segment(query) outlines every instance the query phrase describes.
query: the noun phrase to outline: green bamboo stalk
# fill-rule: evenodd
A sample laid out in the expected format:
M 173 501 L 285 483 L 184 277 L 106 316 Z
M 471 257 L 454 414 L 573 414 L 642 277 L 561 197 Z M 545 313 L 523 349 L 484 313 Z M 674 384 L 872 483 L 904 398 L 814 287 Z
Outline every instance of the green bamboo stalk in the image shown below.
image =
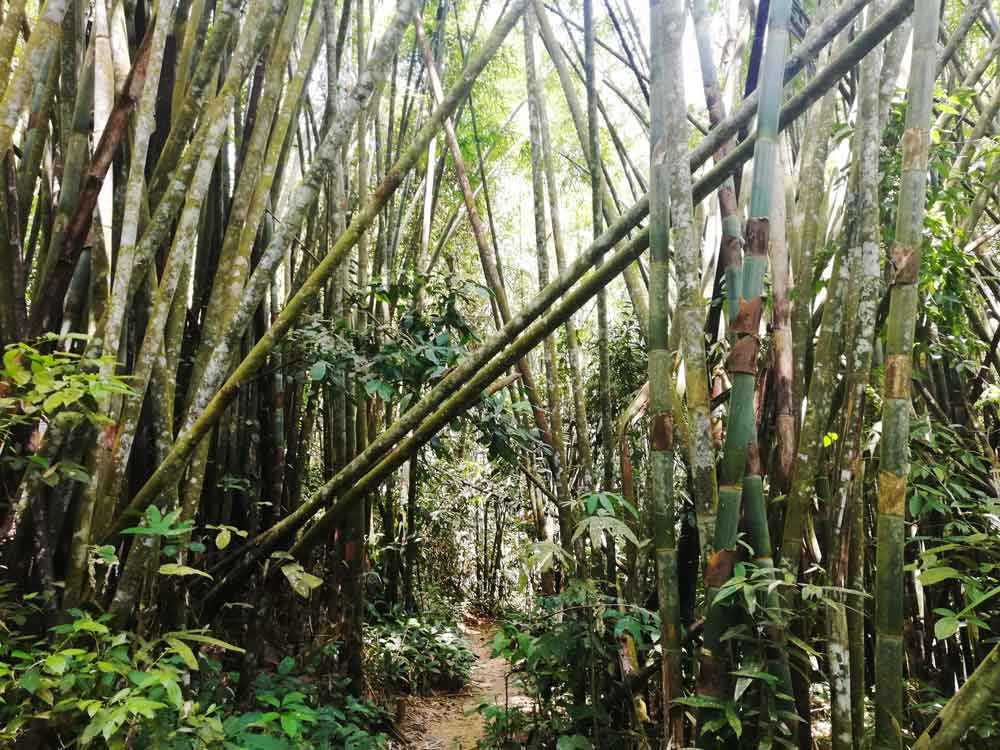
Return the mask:
M 176 291 L 191 254 L 191 247 L 196 238 L 204 199 L 209 189 L 217 158 L 224 142 L 228 126 L 228 113 L 256 58 L 267 41 L 284 5 L 284 0 L 266 0 L 259 25 L 241 35 L 220 92 L 207 107 L 192 144 L 200 144 L 197 161 L 165 264 L 160 276 L 148 322 L 131 374 L 132 393 L 126 398 L 113 443 L 110 471 L 103 479 L 102 496 L 112 500 L 95 506 L 94 529 L 99 536 L 104 534 L 114 512 L 114 500 L 120 497 L 126 470 L 153 366 L 164 339 L 166 324 Z
M 879 133 L 883 134 L 889 115 L 892 102 L 896 94 L 898 78 L 903 59 L 908 49 L 910 36 L 912 29 L 912 17 L 906 17 L 892 33 L 885 45 L 882 69 L 880 73 L 879 114 Z
M 726 301 L 722 306 L 728 322 L 738 315 L 739 289 L 742 272 L 741 244 L 742 240 L 742 219 L 739 213 L 733 177 L 729 176 L 718 191 L 722 230 L 719 262 L 724 270 L 726 289 Z M 726 119 L 725 106 L 715 66 L 709 13 L 706 0 L 692 0 L 691 7 L 707 109 L 712 127 L 716 128 Z M 715 156 L 716 163 L 722 159 L 732 150 L 733 142 L 732 137 L 722 142 Z M 714 534 L 705 541 L 710 541 Z
M 798 577 L 802 554 L 804 535 L 813 496 L 821 449 L 832 406 L 833 394 L 839 372 L 839 359 L 846 297 L 852 258 L 859 255 L 861 248 L 854 240 L 854 232 L 849 230 L 849 259 L 837 254 L 828 290 L 828 304 L 824 305 L 820 337 L 816 347 L 815 360 L 808 390 L 808 405 L 804 415 L 798 441 L 787 500 L 780 552 L 781 563 L 794 577 Z M 851 184 L 856 185 L 856 178 Z
M 523 16 L 525 66 L 528 95 L 529 121 L 529 137 L 532 160 L 531 168 L 538 282 L 540 289 L 548 284 L 550 276 L 546 226 L 544 173 L 546 156 L 542 143 L 541 120 L 542 92 L 536 73 L 534 43 L 534 13 L 530 9 Z M 562 415 L 562 402 L 557 361 L 555 337 L 549 336 L 544 341 L 544 361 L 548 407 L 551 418 L 551 431 L 554 449 L 558 455 L 561 474 L 557 479 L 564 502 L 569 500 L 566 451 Z M 580 442 L 589 444 L 588 436 L 582 435 Z M 559 220 L 555 217 L 553 225 Z
M 719 526 L 724 530 L 721 538 L 735 542 L 740 512 L 739 498 L 730 492 L 724 505 L 719 504 L 719 488 L 713 465 L 714 503 L 711 519 L 705 518 L 708 509 L 699 503 L 699 540 L 702 546 L 704 577 L 708 591 L 706 599 L 710 608 L 714 593 L 724 581 L 732 564 L 732 552 L 717 557 L 714 546 L 720 537 Z M 722 306 L 727 325 L 738 316 L 742 268 L 742 219 L 738 209 L 734 181 L 731 175 L 718 190 L 722 228 L 719 263 L 724 269 L 726 299 Z M 708 9 L 705 0 L 693 0 L 691 6 L 706 102 L 712 127 L 717 128 L 725 119 L 724 105 L 715 66 Z M 726 668 L 720 645 L 722 616 L 713 617 L 705 642 L 709 644 L 699 655 L 699 668 L 697 676 L 697 689 L 699 696 L 710 699 L 718 698 Z M 733 139 L 723 140 L 714 158 L 717 163 L 733 149 Z
M 85 161 L 88 155 L 94 81 L 94 46 L 91 42 L 86 52 L 78 86 L 72 108 L 72 117 L 63 122 L 70 123 L 62 135 L 65 139 L 63 171 L 58 205 L 45 254 L 38 259 L 38 271 L 33 278 L 30 296 L 31 300 L 39 300 L 39 290 L 43 288 L 49 275 L 60 259 L 63 242 L 70 220 L 76 208 Z M 32 321 L 30 326 L 38 335 L 49 328 L 51 321 L 43 320 L 36 322 Z M 57 312 L 61 310 L 62 300 L 53 299 L 50 307 Z M 33 303 L 29 320 L 36 317 L 36 307 Z M 77 263 L 72 263 L 68 270 L 70 276 Z
M 23 156 L 17 174 L 17 191 L 19 212 L 18 225 L 19 236 L 24 237 L 32 205 L 32 201 L 41 166 L 44 149 L 48 135 L 48 124 L 59 73 L 58 50 L 54 50 L 47 62 L 45 75 L 40 77 L 33 94 L 27 126 L 23 139 Z
M 564 242 L 558 184 L 555 172 L 554 154 L 551 139 L 544 95 L 539 86 L 536 100 L 549 210 L 557 272 L 562 275 L 567 266 L 567 257 Z M 571 315 L 565 323 L 565 335 L 575 421 L 577 425 L 589 425 L 584 387 L 583 367 L 577 328 Z M 587 429 L 577 428 L 577 446 L 585 481 L 589 483 L 594 471 L 592 451 Z M 529 11 L 532 21 L 537 20 L 534 8 Z
M 556 40 L 541 0 L 531 0 L 540 35 L 557 73 L 577 136 L 584 152 L 589 153 L 590 131 L 586 116 L 577 96 L 563 50 Z M 648 326 L 648 303 L 644 286 L 637 267 L 628 267 L 625 274 L 625 282 L 644 336 Z M 605 221 L 609 224 L 616 220 L 620 212 L 616 210 L 607 180 L 600 180 L 602 210 Z
M 855 507 L 862 500 L 856 475 L 863 459 L 862 450 L 865 390 L 869 381 L 874 343 L 875 318 L 880 286 L 879 250 L 878 155 L 881 129 L 879 124 L 881 51 L 876 49 L 862 60 L 860 67 L 858 119 L 855 142 L 855 159 L 858 164 L 857 221 L 859 251 L 852 256 L 849 272 L 851 282 L 845 314 L 851 334 L 844 336 L 848 366 L 846 376 L 846 396 L 842 414 L 840 451 L 836 461 L 840 471 L 834 472 L 835 486 L 829 516 L 829 572 L 831 585 L 840 589 L 855 585 L 850 579 L 852 553 L 863 546 L 863 539 L 853 538 L 860 530 L 854 522 L 863 509 Z M 864 654 L 851 645 L 851 630 L 859 627 L 857 612 L 863 611 L 863 597 L 859 594 L 834 594 L 834 603 L 828 611 L 828 633 L 827 648 L 830 670 L 832 745 L 835 750 L 859 749 L 864 732 L 863 706 L 858 706 L 858 695 L 863 695 L 864 686 L 853 684 L 857 678 L 863 682 Z
M 904 133 L 901 142 L 902 159 L 895 239 L 891 252 L 890 301 L 887 332 L 877 524 L 875 615 L 876 649 L 876 711 L 875 750 L 898 750 L 902 745 L 903 703 L 903 556 L 907 476 L 909 469 L 908 449 L 911 402 L 910 387 L 921 250 L 936 59 L 936 43 L 939 20 L 938 3 L 933 0 L 915 0 L 914 36 Z
M 829 149 L 829 137 L 836 112 L 837 89 L 831 89 L 822 98 L 818 107 L 809 113 L 804 131 L 799 161 L 798 199 L 792 209 L 792 230 L 790 234 L 789 253 L 795 288 L 795 301 L 791 313 L 793 357 L 793 399 L 796 427 L 801 425 L 802 405 L 808 385 L 805 377 L 807 357 L 813 342 L 812 315 L 813 308 L 814 258 L 817 249 L 823 246 L 825 239 L 825 199 L 826 166 Z M 841 33 L 832 45 L 839 52 L 847 40 L 847 33 Z M 822 54 L 823 61 L 828 62 L 833 52 L 832 48 Z M 817 12 L 821 14 L 828 12 L 822 4 Z
M 772 371 L 774 380 L 776 451 L 770 479 L 770 496 L 774 497 L 787 491 L 794 460 L 796 425 L 793 391 L 794 369 L 793 347 L 791 333 L 791 313 L 792 309 L 789 246 L 787 235 L 786 182 L 787 170 L 783 158 L 779 157 L 774 176 L 774 203 L 771 216 L 770 255 L 772 290 L 771 353 Z
M 181 41 L 176 60 L 175 83 L 174 91 L 171 100 L 171 125 L 175 124 L 183 111 L 189 92 L 189 79 L 191 75 L 191 66 L 196 44 L 203 40 L 198 40 L 199 28 L 202 24 L 206 5 L 205 0 L 193 0 L 187 9 L 186 18 L 183 19 L 183 35 L 177 34 Z M 217 17 L 213 22 L 218 24 L 221 19 Z
M 997 694 L 1000 690 L 1000 645 L 997 645 L 983 660 L 958 692 L 953 695 L 943 709 L 914 743 L 913 750 L 953 750 L 969 746 L 964 738 L 968 731 L 996 699 Z
M 867 54 L 895 29 L 913 10 L 913 0 L 896 0 L 878 18 L 813 77 L 793 96 L 788 101 L 782 109 L 778 125 L 779 132 L 783 130 L 834 85 Z M 695 202 L 705 196 L 700 190 L 711 191 L 721 185 L 738 166 L 748 160 L 756 142 L 756 135 L 751 135 L 699 180 L 694 192 Z M 757 101 L 756 93 L 747 98 L 728 120 L 735 121 L 741 120 L 746 109 L 752 110 Z M 802 51 L 792 56 L 789 62 L 797 65 L 803 58 L 807 40 L 813 40 L 809 33 L 797 49 Z M 720 127 L 711 131 L 698 145 L 699 151 L 705 143 L 714 143 L 713 133 L 729 129 Z M 840 8 L 838 10 L 830 20 L 841 21 Z M 833 23 L 830 27 L 839 29 L 838 23 Z M 828 27 L 825 21 L 819 28 Z
M 682 64 L 680 58 L 684 18 L 683 0 L 650 0 L 651 91 L 650 96 L 650 206 L 649 229 L 650 261 L 650 318 L 648 334 L 648 370 L 649 390 L 651 504 L 653 509 L 657 589 L 661 621 L 663 728 L 664 746 L 684 744 L 683 707 L 674 701 L 682 697 L 679 599 L 677 571 L 676 512 L 674 495 L 673 382 L 673 359 L 669 347 L 669 272 L 671 209 L 681 243 L 691 244 L 692 203 L 690 196 L 690 170 L 684 159 L 687 137 Z M 695 249 L 687 246 L 677 249 L 677 255 L 685 253 L 688 265 Z M 714 458 L 710 449 L 706 460 L 714 470 Z M 696 322 L 697 336 L 701 337 L 701 324 Z M 672 205 L 671 197 L 678 197 L 678 203 Z M 679 114 L 681 129 L 677 130 Z
M 137 394 L 126 402 L 110 399 L 108 416 L 120 422 L 112 440 L 99 443 L 95 451 L 93 476 L 80 505 L 70 555 L 70 567 L 67 576 L 67 607 L 82 599 L 86 582 L 87 548 L 93 536 L 102 535 L 117 502 L 117 492 L 124 478 L 145 391 L 161 346 L 174 294 L 184 270 L 189 252 L 186 246 L 178 250 L 178 243 L 191 240 L 201 212 L 201 205 L 226 128 L 226 120 L 221 115 L 242 83 L 243 66 L 249 66 L 255 34 L 244 35 L 227 83 L 210 108 L 214 119 L 200 129 L 197 143 L 204 146 L 181 223 L 159 285 L 142 346 L 133 369 Z M 146 153 L 152 132 L 157 88 L 162 57 L 171 12 L 164 12 L 154 29 L 153 50 L 146 82 L 140 97 L 135 152 L 126 189 L 125 223 L 122 229 L 121 248 L 111 303 L 102 326 L 103 340 L 91 341 L 91 349 L 103 346 L 106 354 L 114 358 L 122 339 L 132 279 L 140 268 L 141 252 L 135 243 L 142 204 Z
M 25 12 L 25 0 L 13 0 L 5 10 L 2 27 L 0 25 L 0 94 L 4 93 L 8 83 L 10 68 L 18 35 L 20 31 Z
M 599 237 L 603 227 L 602 199 L 604 194 L 597 103 L 594 24 L 592 0 L 583 0 L 584 26 L 584 59 L 588 141 L 586 150 L 591 188 L 591 218 L 593 238 Z M 602 450 L 602 489 L 610 491 L 613 485 L 613 444 L 611 404 L 611 393 L 607 293 L 603 288 L 597 295 L 598 349 L 598 367 L 600 426 L 599 437 Z
M 719 473 L 719 508 L 715 538 L 715 551 L 706 568 L 706 595 L 710 603 L 706 617 L 705 639 L 703 667 L 711 668 L 711 662 L 721 647 L 721 636 L 728 626 L 725 609 L 713 604 L 715 592 L 729 577 L 735 549 L 739 506 L 743 495 L 743 478 L 752 447 L 756 453 L 756 429 L 753 406 L 762 306 L 763 279 L 767 264 L 769 225 L 772 202 L 783 70 L 785 61 L 791 3 L 787 0 L 779 0 L 770 6 L 766 52 L 762 65 L 752 181 L 738 313 L 729 326 L 734 340 L 725 364 L 732 383 L 727 430 Z M 708 695 L 721 699 L 725 692 L 728 675 L 717 667 L 711 675 L 700 681 Z M 745 513 L 766 516 L 766 509 L 748 506 Z M 759 504 L 763 500 L 752 496 L 747 499 Z
M 275 182 L 281 151 L 285 144 L 289 127 L 299 108 L 301 94 L 315 62 L 322 34 L 324 14 L 314 11 L 295 73 L 289 81 L 278 115 L 274 117 L 283 84 L 283 73 L 297 29 L 301 3 L 294 3 L 284 13 L 284 21 L 269 55 L 264 88 L 258 103 L 258 115 L 246 147 L 236 191 L 233 196 L 212 292 L 205 314 L 201 341 L 191 373 L 187 399 L 189 404 L 215 350 L 225 333 L 225 326 L 235 309 L 250 271 L 251 254 L 271 189 Z M 184 487 L 183 518 L 192 518 L 200 500 L 209 454 L 209 441 L 205 441 L 195 454 Z M 188 424 L 191 419 L 189 407 L 182 422 Z
M 108 99 L 115 87 L 110 34 L 94 33 L 94 116 L 104 125 L 92 134 L 96 143 L 90 164 L 81 176 L 79 187 L 72 201 L 61 207 L 59 246 L 51 248 L 45 270 L 45 297 L 34 304 L 29 324 L 33 333 L 37 334 L 58 322 L 57 308 L 93 223 L 98 208 L 110 223 L 98 229 L 105 244 L 110 247 L 113 241 L 110 230 L 115 211 L 110 202 L 110 184 L 106 179 L 115 155 L 127 129 L 127 120 L 140 96 L 150 62 L 152 37 L 155 26 L 150 25 L 137 52 L 134 63 L 125 75 L 120 94 L 112 107 Z M 79 135 L 85 136 L 89 123 L 90 111 L 85 109 L 84 131 Z
M 700 242 L 696 239 L 691 174 L 685 155 L 690 132 L 682 72 L 683 66 L 680 32 L 684 23 L 684 4 L 670 0 L 669 11 L 661 22 L 668 25 L 661 32 L 661 80 L 658 94 L 656 85 L 651 89 L 651 101 L 659 100 L 659 116 L 664 118 L 659 142 L 665 147 L 664 163 L 668 173 L 670 237 L 673 244 L 678 290 L 675 325 L 680 329 L 680 341 L 685 371 L 687 414 L 689 425 L 688 458 L 703 561 L 707 563 L 713 551 L 711 545 L 715 535 L 715 520 L 718 510 L 718 488 L 716 476 L 716 459 L 712 434 L 708 371 L 706 363 L 704 335 L 706 304 L 702 294 L 702 258 Z
M 364 689 L 363 660 L 364 648 L 363 633 L 365 602 L 364 576 L 365 572 L 369 499 L 365 498 L 349 514 L 342 528 L 343 549 L 346 566 L 346 584 L 343 588 L 342 614 L 345 649 L 343 657 L 353 689 L 360 693 Z M 356 120 L 358 161 L 356 179 L 357 210 L 368 201 L 368 165 L 365 110 L 360 108 Z M 368 440 L 367 424 L 368 410 L 367 396 L 355 381 L 355 412 L 353 424 L 348 423 L 347 428 L 355 437 L 353 454 L 364 450 Z M 362 72 L 367 66 L 365 0 L 357 0 L 353 19 L 354 23 L 353 34 L 355 45 L 357 72 Z M 363 299 L 367 299 L 369 266 L 368 239 L 367 232 L 358 237 L 356 286 Z M 368 306 L 362 302 L 354 321 L 354 329 L 363 333 L 367 323 L 365 315 Z
M 204 97 L 216 76 L 223 54 L 231 41 L 230 37 L 241 14 L 241 2 L 237 0 L 227 0 L 220 10 L 214 14 L 211 34 L 198 56 L 198 62 L 190 83 L 186 85 L 186 96 L 182 108 L 172 111 L 171 129 L 161 150 L 149 184 L 150 210 L 155 211 L 164 197 L 171 189 L 170 183 L 196 120 L 203 107 Z M 246 10 L 247 15 L 261 12 L 261 8 L 251 3 Z M 196 33 L 198 24 L 189 24 L 188 29 L 192 34 Z M 184 45 L 193 44 L 193 38 L 186 35 Z M 177 87 L 184 90 L 186 82 L 178 80 Z

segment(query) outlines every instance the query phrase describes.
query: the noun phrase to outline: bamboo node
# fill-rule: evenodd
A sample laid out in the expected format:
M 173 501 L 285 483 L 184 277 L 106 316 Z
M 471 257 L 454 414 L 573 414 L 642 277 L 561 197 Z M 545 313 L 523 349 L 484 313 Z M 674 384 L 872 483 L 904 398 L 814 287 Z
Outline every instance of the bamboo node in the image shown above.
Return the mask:
M 653 450 L 662 451 L 668 451 L 672 449 L 673 445 L 673 419 L 671 414 L 658 414 L 652 418 L 650 429 L 650 437 Z
M 752 375 L 756 375 L 756 367 L 758 344 L 756 336 L 752 335 L 744 335 L 736 340 L 726 360 L 726 370 L 730 373 L 740 373 Z
M 920 247 L 906 244 L 896 241 L 893 245 L 890 252 L 890 260 L 892 267 L 890 285 L 901 284 L 913 284 L 917 281 L 921 258 Z
M 912 369 L 912 358 L 906 354 L 895 354 L 887 357 L 885 366 L 884 385 L 885 397 L 890 398 L 908 400 L 910 396 L 910 385 Z
M 769 219 L 766 217 L 756 217 L 748 220 L 746 225 L 745 234 L 746 239 L 745 242 L 746 250 L 748 255 L 756 255 L 762 257 L 766 257 L 768 253 L 769 241 Z
M 901 139 L 901 148 L 902 152 L 901 169 L 905 171 L 909 170 L 920 171 L 926 170 L 928 162 L 930 135 L 926 128 L 911 128 L 904 132 Z
M 906 474 L 898 475 L 890 471 L 880 471 L 879 476 L 878 503 L 879 511 L 882 514 L 904 517 L 907 480 Z

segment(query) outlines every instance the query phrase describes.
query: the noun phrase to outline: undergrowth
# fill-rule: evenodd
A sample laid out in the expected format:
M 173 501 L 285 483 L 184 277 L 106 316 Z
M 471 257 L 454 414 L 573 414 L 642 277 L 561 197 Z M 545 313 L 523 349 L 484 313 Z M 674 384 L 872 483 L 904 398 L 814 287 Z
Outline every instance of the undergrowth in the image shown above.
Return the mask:
M 561 750 L 632 747 L 639 736 L 647 713 L 644 704 L 631 702 L 619 687 L 621 658 L 634 648 L 641 664 L 649 660 L 658 647 L 659 621 L 657 614 L 635 606 L 622 610 L 614 606 L 614 600 L 596 590 L 590 581 L 577 581 L 561 593 L 540 599 L 537 607 L 531 614 L 511 613 L 492 641 L 493 656 L 504 656 L 519 675 L 532 709 L 485 704 L 479 708 L 486 722 L 486 747 L 503 750 L 517 748 L 554 748 Z
M 39 611 L 37 595 L 11 602 L 11 588 L 0 589 L 0 746 L 14 748 L 75 747 L 174 750 L 259 750 L 312 749 L 377 750 L 388 747 L 389 714 L 382 708 L 349 692 L 349 681 L 320 679 L 332 652 L 316 656 L 304 664 L 287 655 L 273 669 L 260 672 L 241 690 L 240 648 L 202 630 L 174 631 L 150 640 L 110 627 L 110 617 L 71 609 L 72 619 L 39 636 L 28 633 Z M 371 680 L 399 694 L 460 687 L 468 679 L 473 659 L 453 624 L 438 617 L 428 620 L 393 612 L 367 627 L 366 652 Z
M 386 692 L 409 694 L 423 694 L 434 691 L 458 689 L 468 681 L 475 658 L 466 645 L 453 620 L 442 614 L 422 613 L 420 617 L 407 614 L 400 608 L 394 608 L 386 614 L 377 615 L 365 629 L 366 659 L 366 673 L 371 676 L 373 682 Z

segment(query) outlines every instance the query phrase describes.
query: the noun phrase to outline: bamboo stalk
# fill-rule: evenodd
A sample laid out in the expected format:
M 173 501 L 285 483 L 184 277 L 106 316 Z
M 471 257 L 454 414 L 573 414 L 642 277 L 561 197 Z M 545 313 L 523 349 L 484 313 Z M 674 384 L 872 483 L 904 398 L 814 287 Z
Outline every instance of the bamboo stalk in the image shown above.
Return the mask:
M 902 746 L 903 704 L 903 657 L 902 636 L 903 614 L 903 560 L 906 490 L 909 467 L 908 450 L 911 401 L 910 387 L 921 250 L 936 59 L 938 4 L 932 0 L 915 0 L 914 37 L 904 134 L 901 141 L 902 159 L 895 239 L 891 252 L 890 302 L 887 330 L 885 377 L 883 388 L 883 432 L 880 464 L 877 527 L 875 611 L 876 652 L 876 709 L 875 750 L 896 750 Z
M 684 19 L 683 0 L 650 0 L 651 81 L 649 231 L 650 259 L 650 320 L 648 336 L 649 426 L 651 491 L 650 498 L 654 516 L 654 541 L 661 626 L 663 718 L 664 747 L 684 745 L 683 707 L 674 701 L 682 697 L 679 601 L 676 532 L 676 502 L 674 497 L 673 358 L 669 349 L 669 269 L 671 218 L 676 225 L 681 247 L 677 248 L 678 268 L 689 272 L 694 249 L 691 235 L 692 205 L 690 194 L 690 170 L 683 157 L 687 139 L 682 65 L 680 56 Z M 714 474 L 714 457 L 710 448 L 706 459 Z M 692 301 L 691 290 L 685 290 L 689 309 Z M 697 505 L 701 516 L 704 499 Z M 689 326 L 693 322 L 685 319 L 681 325 Z M 700 323 L 694 333 L 701 337 Z M 688 272 L 681 284 L 691 280 Z M 700 431 L 695 423 L 691 433 Z M 691 444 L 700 437 L 693 434 Z

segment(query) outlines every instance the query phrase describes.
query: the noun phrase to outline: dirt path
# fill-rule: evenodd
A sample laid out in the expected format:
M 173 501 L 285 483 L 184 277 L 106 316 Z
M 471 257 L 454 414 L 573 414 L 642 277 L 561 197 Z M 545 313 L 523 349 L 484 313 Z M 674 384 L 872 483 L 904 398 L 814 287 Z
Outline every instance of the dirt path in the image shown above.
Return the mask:
M 408 699 L 405 717 L 400 727 L 401 732 L 409 741 L 411 750 L 473 750 L 483 735 L 483 719 L 474 709 L 483 702 L 514 705 L 525 700 L 521 695 L 520 687 L 514 677 L 507 678 L 508 663 L 502 658 L 490 658 L 493 630 L 488 622 L 473 626 L 460 626 L 476 659 L 469 684 L 462 693 Z

